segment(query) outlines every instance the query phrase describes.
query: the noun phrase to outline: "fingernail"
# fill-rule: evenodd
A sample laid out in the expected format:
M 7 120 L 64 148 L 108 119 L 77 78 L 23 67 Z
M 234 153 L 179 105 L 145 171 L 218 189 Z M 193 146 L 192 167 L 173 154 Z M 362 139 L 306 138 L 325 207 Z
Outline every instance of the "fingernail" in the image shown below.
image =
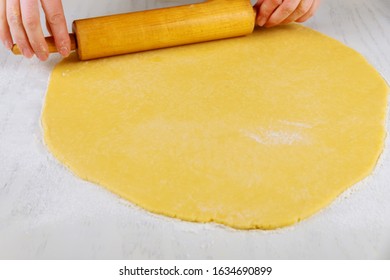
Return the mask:
M 36 54 L 39 60 L 40 59 L 42 61 L 46 61 L 48 58 L 48 53 L 46 52 L 40 52 L 36 53 Z
M 36 54 L 39 60 L 44 61 L 46 61 L 49 55 L 49 52 L 47 48 L 44 44 L 40 44 L 40 51 L 36 52 Z
M 60 48 L 59 53 L 64 57 L 68 57 L 69 55 L 69 49 L 66 47 L 64 46 Z
M 258 25 L 260 26 L 264 26 L 264 24 L 265 24 L 267 19 L 262 17 L 262 19 L 261 17 L 258 21 Z
M 34 54 L 31 50 L 27 48 L 23 48 L 22 50 L 22 54 L 27 58 L 31 58 Z

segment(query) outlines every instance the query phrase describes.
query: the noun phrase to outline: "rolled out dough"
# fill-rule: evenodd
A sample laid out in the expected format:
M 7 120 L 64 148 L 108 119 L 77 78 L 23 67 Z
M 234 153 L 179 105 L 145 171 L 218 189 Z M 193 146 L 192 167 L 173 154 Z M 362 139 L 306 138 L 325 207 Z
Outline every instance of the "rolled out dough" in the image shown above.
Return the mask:
M 336 41 L 299 25 L 290 25 L 266 30 L 256 30 L 254 34 L 246 37 L 135 54 L 80 63 L 73 57 L 58 64 L 52 74 L 42 118 L 46 144 L 57 159 L 82 178 L 100 185 L 149 211 L 189 221 L 214 222 L 242 229 L 270 229 L 290 225 L 313 214 L 330 203 L 343 191 L 368 175 L 373 169 L 383 148 L 388 87 L 378 73 L 358 53 Z

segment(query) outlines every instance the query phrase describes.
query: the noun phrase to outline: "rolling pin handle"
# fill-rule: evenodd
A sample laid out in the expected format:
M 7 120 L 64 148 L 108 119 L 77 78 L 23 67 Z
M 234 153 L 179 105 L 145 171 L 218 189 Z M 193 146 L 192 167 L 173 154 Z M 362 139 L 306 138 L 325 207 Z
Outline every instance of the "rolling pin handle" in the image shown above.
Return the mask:
M 45 40 L 48 46 L 49 53 L 54 53 L 58 52 L 57 48 L 55 44 L 54 37 L 46 37 Z M 71 33 L 72 34 L 69 34 L 71 42 L 71 51 L 73 51 L 77 49 L 77 44 L 75 35 Z M 19 45 L 14 44 L 12 48 L 12 50 L 13 54 L 17 55 L 21 55 L 22 54 L 21 49 L 17 46 Z

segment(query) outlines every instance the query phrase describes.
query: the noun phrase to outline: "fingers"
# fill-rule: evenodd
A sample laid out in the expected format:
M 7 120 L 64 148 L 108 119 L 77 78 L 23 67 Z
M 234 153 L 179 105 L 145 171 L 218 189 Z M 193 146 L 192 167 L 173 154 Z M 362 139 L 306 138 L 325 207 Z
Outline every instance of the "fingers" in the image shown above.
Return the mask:
M 23 26 L 23 21 L 22 21 L 20 5 L 19 0 L 6 0 L 6 7 L 7 19 L 11 35 L 14 41 L 18 45 L 21 50 L 23 55 L 28 58 L 31 58 L 34 54 L 31 47 L 26 33 Z
M 272 27 L 277 25 L 281 23 L 285 20 L 292 14 L 293 14 L 299 5 L 301 1 L 302 0 L 286 0 L 275 10 L 269 18 L 265 25 L 267 27 Z
M 10 50 L 12 48 L 13 44 L 13 43 L 9 27 L 7 20 L 6 11 L 6 1 L 4 0 L 2 0 L 0 4 L 0 39 L 6 48 Z
M 23 55 L 28 58 L 31 58 L 35 53 L 40 60 L 47 60 L 48 56 L 48 48 L 44 38 L 39 18 L 39 5 L 38 0 L 6 0 L 4 5 L 5 7 L 7 20 L 11 37 L 21 50 Z
M 319 0 L 314 0 L 311 7 L 310 8 L 305 15 L 304 15 L 296 20 L 296 22 L 303 22 L 307 20 L 314 15 L 317 10 L 319 6 L 321 1 Z
M 301 22 L 305 21 L 309 18 L 315 13 L 319 6 L 321 0 L 258 0 L 255 6 L 255 9 L 258 10 L 258 14 L 256 22 L 259 26 L 272 27 L 280 24 L 284 24 L 294 22 Z
M 39 5 L 41 1 L 45 14 L 49 32 L 53 35 L 58 51 L 64 56 L 68 56 L 70 52 L 71 46 L 70 38 L 68 33 L 62 5 L 61 0 L 0 0 L 0 39 L 7 48 L 11 49 L 14 42 L 18 45 L 25 57 L 31 58 L 35 53 L 40 60 L 46 60 L 49 54 L 47 44 L 45 40 L 40 21 Z
M 49 22 L 48 22 L 46 18 L 46 27 L 50 35 L 53 36 L 53 33 L 50 26 Z
M 62 4 L 61 0 L 41 0 L 42 4 L 46 17 L 49 32 L 54 36 L 56 46 L 59 53 L 64 57 L 68 56 L 70 52 L 71 46 L 70 38 L 68 32 Z
M 286 19 L 282 21 L 282 24 L 287 24 L 293 22 L 294 22 L 299 18 L 300 18 L 306 14 L 309 11 L 313 4 L 314 0 L 301 0 L 301 1 L 298 6 L 291 15 L 289 15 Z
M 40 22 L 39 11 L 39 5 L 38 0 L 20 0 L 20 4 L 22 16 L 22 20 L 25 31 L 31 47 L 38 58 L 42 61 L 46 61 L 49 55 L 47 43 L 46 43 Z
M 256 4 L 252 7 L 256 10 L 254 11 L 258 11 L 260 7 L 260 5 L 265 1 L 263 0 L 257 0 Z
M 260 26 L 264 26 L 274 11 L 282 4 L 283 0 L 264 0 L 260 5 L 259 7 L 257 19 L 257 24 Z
M 264 1 L 265 0 L 257 0 L 255 5 L 253 6 L 255 7 L 259 7 Z

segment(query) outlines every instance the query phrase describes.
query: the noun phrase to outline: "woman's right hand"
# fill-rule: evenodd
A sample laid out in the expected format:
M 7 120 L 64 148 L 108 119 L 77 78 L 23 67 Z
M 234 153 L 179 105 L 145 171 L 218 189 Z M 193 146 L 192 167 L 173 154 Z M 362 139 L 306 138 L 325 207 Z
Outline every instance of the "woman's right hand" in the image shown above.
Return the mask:
M 55 42 L 58 52 L 65 57 L 69 55 L 71 45 L 61 0 L 0 0 L 0 38 L 7 49 L 11 49 L 14 43 L 18 45 L 25 57 L 30 58 L 35 54 L 41 61 L 45 61 L 49 57 L 48 47 L 45 40 L 40 20 L 39 5 L 41 4 L 45 14 L 48 28 L 54 37 Z

